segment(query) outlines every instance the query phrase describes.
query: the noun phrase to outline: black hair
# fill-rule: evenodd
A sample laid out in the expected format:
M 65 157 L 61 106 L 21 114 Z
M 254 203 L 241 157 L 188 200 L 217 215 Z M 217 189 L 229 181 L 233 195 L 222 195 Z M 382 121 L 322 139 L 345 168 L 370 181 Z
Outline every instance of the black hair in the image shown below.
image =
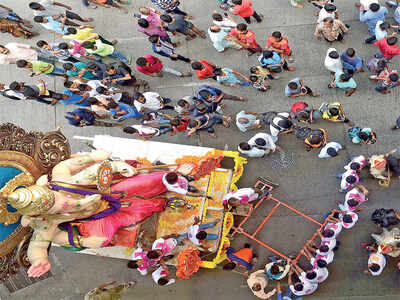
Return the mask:
M 355 51 L 354 48 L 349 48 L 346 50 L 346 54 L 350 57 L 353 57 L 355 55 Z
M 247 151 L 251 150 L 251 146 L 246 142 L 243 142 L 239 144 L 240 149 L 243 149 L 241 150 Z
M 94 97 L 90 97 L 85 100 L 88 104 L 92 105 L 97 103 L 99 101 Z
M 64 63 L 63 66 L 64 69 L 66 70 L 70 70 L 75 66 L 71 63 Z
M 331 147 L 330 146 L 327 150 L 327 154 L 332 157 L 333 157 L 337 156 L 337 152 L 336 149 L 335 149 Z
M 302 291 L 304 287 L 302 283 L 298 282 L 294 285 L 294 289 L 297 291 Z
M 273 264 L 270 269 L 270 271 L 272 275 L 276 275 L 280 273 L 280 270 L 277 264 Z
M 255 144 L 258 146 L 265 146 L 266 144 L 266 143 L 265 139 L 261 138 L 257 138 L 255 141 Z
M 310 280 L 315 279 L 317 276 L 316 272 L 314 271 L 310 272 L 307 272 L 306 274 L 306 278 Z
M 251 82 L 257 82 L 258 81 L 258 77 L 255 75 L 250 75 L 249 79 L 250 79 Z
M 326 3 L 328 4 L 325 4 L 324 9 L 328 12 L 332 12 L 336 11 L 336 6 L 330 3 Z
M 212 13 L 212 19 L 216 21 L 223 21 L 223 19 L 222 15 L 218 13 L 214 13 L 213 15 Z
M 282 119 L 278 121 L 277 125 L 282 128 L 287 129 L 288 129 L 292 126 L 292 122 L 290 120 Z
M 250 69 L 250 73 L 254 74 L 258 72 L 258 67 L 256 66 L 252 66 Z
M 186 103 L 189 103 L 185 100 L 183 99 L 179 99 L 181 100 L 178 100 L 177 105 L 180 107 L 184 107 Z
M 213 95 L 208 91 L 206 90 L 201 90 L 199 93 L 200 96 L 204 99 L 206 99 L 210 97 L 211 96 Z
M 40 16 L 35 16 L 34 19 L 35 22 L 39 23 L 43 23 L 44 19 L 44 17 Z
M 48 43 L 47 42 L 43 40 L 39 40 L 36 44 L 39 48 L 41 48 L 46 45 L 48 45 Z
M 138 266 L 137 261 L 129 261 L 127 265 L 127 267 L 131 269 L 135 269 L 139 268 L 139 264 Z
M 149 252 L 148 250 L 147 256 L 146 254 L 147 258 L 152 259 L 156 259 L 160 257 L 159 253 L 158 252 L 154 250 L 150 250 Z
M 30 4 L 29 2 L 29 7 L 34 10 L 39 10 L 41 6 L 39 3 L 35 2 L 31 2 Z
M 199 70 L 203 69 L 203 66 L 201 62 L 196 61 L 192 63 L 191 66 L 194 70 Z
M 368 268 L 373 272 L 378 272 L 380 270 L 380 266 L 379 265 L 374 263 L 375 264 L 373 264 Z
M 349 75 L 350 74 L 344 73 L 340 75 L 340 80 L 343 80 L 341 81 L 346 82 L 350 80 L 351 76 Z
M 236 266 L 237 265 L 233 262 L 230 262 L 228 263 L 223 266 L 223 270 L 234 270 Z
M 247 25 L 245 23 L 241 23 L 237 25 L 236 28 L 238 31 L 243 31 L 247 30 Z
M 336 51 L 333 51 L 329 52 L 328 56 L 333 59 L 338 59 L 339 57 L 339 53 Z
M 244 246 L 244 248 L 251 248 L 251 244 L 247 243 L 245 243 Z
M 138 132 L 138 130 L 132 127 L 128 126 L 128 127 L 123 128 L 123 132 L 127 133 L 128 134 L 134 134 Z
M 289 81 L 288 86 L 291 90 L 295 90 L 298 89 L 298 84 L 295 82 L 290 82 Z
M 18 82 L 14 81 L 15 82 L 11 82 L 9 86 L 10 89 L 16 91 L 14 90 L 18 90 L 20 86 L 20 84 Z
M 399 78 L 398 74 L 396 73 L 392 73 L 389 75 L 389 79 L 393 82 L 397 82 Z
M 329 252 L 329 247 L 327 245 L 323 245 L 319 247 L 319 251 L 323 253 Z
M 168 280 L 164 278 L 160 278 L 157 283 L 159 284 L 157 285 L 164 286 L 167 284 L 168 284 L 169 280 Z
M 69 34 L 76 34 L 77 33 L 77 29 L 73 27 L 68 27 L 67 30 L 67 34 L 66 32 L 67 36 Z
M 85 91 L 87 89 L 88 85 L 86 84 L 79 84 L 78 88 L 80 92 L 81 91 Z
M 281 32 L 277 31 L 276 31 L 272 33 L 272 37 L 277 38 L 282 38 L 282 36 Z
M 170 184 L 174 184 L 178 181 L 178 177 L 177 173 L 173 172 L 170 172 L 165 175 L 165 180 Z
M 16 63 L 17 67 L 22 68 L 23 68 L 29 63 L 25 60 L 17 60 Z
M 379 25 L 379 26 L 381 30 L 385 30 L 390 28 L 390 24 L 386 22 L 384 22 Z
M 35 98 L 39 96 L 38 92 L 36 91 L 32 88 L 28 86 L 26 86 L 24 87 L 24 91 L 23 93 L 25 97 Z
M 148 28 L 150 26 L 147 20 L 142 18 L 138 20 L 138 25 L 143 28 Z
M 387 42 L 389 45 L 393 45 L 397 43 L 397 37 L 391 36 L 393 37 L 389 37 L 387 40 Z
M 136 60 L 136 64 L 139 66 L 143 66 L 142 67 L 146 65 L 147 63 L 147 62 L 146 58 L 142 57 L 140 57 Z
M 63 42 L 59 44 L 58 43 L 58 47 L 63 50 L 67 50 L 68 48 L 68 44 L 64 42 Z
M 82 43 L 81 46 L 86 49 L 93 49 L 95 45 L 93 44 L 95 43 L 88 41 L 86 41 Z
M 322 236 L 326 238 L 329 238 L 334 236 L 334 231 L 331 229 L 326 229 L 322 231 Z
M 322 259 L 318 259 L 317 262 L 316 261 L 318 267 L 321 268 L 325 268 L 327 266 L 327 262 L 326 261 Z
M 177 117 L 175 118 L 170 121 L 170 125 L 175 126 L 179 126 L 180 122 L 181 122 L 179 118 Z
M 148 39 L 150 43 L 157 43 L 160 37 L 159 35 L 153 35 L 148 38 Z
M 369 137 L 369 136 L 366 132 L 362 131 L 360 131 L 358 135 L 358 137 L 364 141 L 367 141 Z
M 265 58 L 269 58 L 273 57 L 273 51 L 267 50 L 266 49 L 263 53 L 263 57 Z
M 242 4 L 242 0 L 232 0 L 232 3 L 236 5 L 241 5 Z
M 358 170 L 362 167 L 361 166 L 360 164 L 356 162 L 352 162 L 350 165 L 350 169 L 357 171 Z
M 167 23 L 171 23 L 173 19 L 172 18 L 171 16 L 164 14 L 165 15 L 161 15 L 160 19 L 165 22 Z
M 377 3 L 372 3 L 371 5 L 370 3 L 369 9 L 374 12 L 376 12 L 380 9 L 380 5 Z
M 352 198 L 351 200 L 350 198 L 347 202 L 350 207 L 355 207 L 359 205 L 359 200 Z
M 100 94 L 104 94 L 107 90 L 105 87 L 101 86 L 100 86 L 96 88 L 96 92 Z
M 351 215 L 347 214 L 345 214 L 342 219 L 344 223 L 352 223 L 353 221 L 353 219 Z
M 207 236 L 207 233 L 204 231 L 200 231 L 196 234 L 196 238 L 199 240 L 205 240 Z
M 88 64 L 87 62 L 87 68 L 90 69 L 94 69 L 98 66 L 93 62 L 89 62 Z
M 351 176 L 346 177 L 346 182 L 350 184 L 354 184 L 356 181 L 356 177 L 353 175 L 349 175 Z

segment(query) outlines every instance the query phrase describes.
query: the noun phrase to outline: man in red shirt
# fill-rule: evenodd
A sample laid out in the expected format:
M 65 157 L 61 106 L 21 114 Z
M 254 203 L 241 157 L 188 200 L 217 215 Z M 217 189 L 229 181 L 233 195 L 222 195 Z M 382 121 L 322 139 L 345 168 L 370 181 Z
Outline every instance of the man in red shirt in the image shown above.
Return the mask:
M 374 45 L 378 47 L 380 51 L 381 52 L 376 55 L 377 58 L 383 57 L 388 61 L 389 61 L 395 56 L 400 55 L 400 50 L 396 43 L 397 43 L 397 37 L 392 36 L 392 37 L 387 38 L 383 38 L 374 43 Z
M 230 12 L 236 15 L 238 15 L 244 18 L 246 22 L 246 23 L 250 24 L 251 22 L 250 16 L 251 17 L 252 16 L 256 19 L 257 23 L 263 22 L 262 21 L 262 15 L 258 15 L 256 11 L 252 8 L 252 2 L 249 0 L 231 0 L 234 5 L 234 7 L 230 9 Z
M 290 47 L 287 38 L 283 37 L 282 36 L 281 32 L 277 31 L 276 31 L 272 33 L 272 35 L 268 38 L 267 42 L 266 47 L 269 50 L 274 51 L 278 53 L 282 56 L 286 56 L 288 57 L 292 55 Z
M 179 77 L 191 77 L 192 75 L 191 73 L 185 72 L 180 72 L 173 69 L 172 68 L 164 67 L 161 61 L 157 58 L 151 55 L 144 55 L 143 57 L 139 57 L 136 62 L 136 67 L 138 71 L 144 74 L 154 77 L 161 77 L 164 75 L 161 73 L 169 73 Z
M 198 61 L 193 61 L 191 64 L 192 68 L 196 71 L 196 74 L 199 80 L 203 80 L 209 78 L 216 80 L 217 78 L 216 74 L 215 76 L 214 74 L 214 70 L 218 67 L 205 60 L 196 60 Z
M 230 39 L 239 44 L 244 48 L 248 50 L 248 52 L 247 56 L 250 56 L 256 53 L 262 53 L 263 50 L 256 41 L 255 38 L 255 33 L 247 28 L 247 25 L 243 23 L 236 25 L 236 28 L 232 29 L 229 34 L 229 39 Z

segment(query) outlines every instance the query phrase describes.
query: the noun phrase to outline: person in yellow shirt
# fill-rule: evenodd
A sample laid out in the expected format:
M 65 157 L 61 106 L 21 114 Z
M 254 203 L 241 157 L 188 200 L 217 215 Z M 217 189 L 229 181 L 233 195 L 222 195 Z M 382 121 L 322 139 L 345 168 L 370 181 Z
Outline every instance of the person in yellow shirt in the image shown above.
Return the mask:
M 81 43 L 87 41 L 91 42 L 95 42 L 95 40 L 99 39 L 104 43 L 110 45 L 115 45 L 118 41 L 114 40 L 110 42 L 100 35 L 96 33 L 92 32 L 94 28 L 93 26 L 85 25 L 84 25 L 77 28 L 71 27 L 67 28 L 67 33 L 62 37 L 65 39 L 71 40 L 75 40 Z

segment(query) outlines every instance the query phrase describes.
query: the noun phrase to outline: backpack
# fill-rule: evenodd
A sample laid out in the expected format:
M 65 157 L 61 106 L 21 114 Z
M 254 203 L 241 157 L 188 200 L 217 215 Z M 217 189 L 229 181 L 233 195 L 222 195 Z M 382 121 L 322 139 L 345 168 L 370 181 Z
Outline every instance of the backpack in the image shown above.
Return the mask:
M 383 227 L 385 228 L 391 226 L 391 225 L 395 225 L 399 223 L 398 219 L 396 218 L 395 211 L 392 209 L 388 209 L 380 208 L 382 209 L 377 209 L 372 213 L 371 218 L 372 222 L 379 224 Z
M 296 133 L 296 137 L 303 140 L 312 132 L 312 129 L 308 127 L 299 127 L 298 129 L 297 127 Z
M 349 128 L 348 131 L 348 135 L 350 138 L 351 139 L 352 139 L 358 136 L 358 135 L 361 131 L 361 128 L 359 127 L 351 127 L 353 128 Z

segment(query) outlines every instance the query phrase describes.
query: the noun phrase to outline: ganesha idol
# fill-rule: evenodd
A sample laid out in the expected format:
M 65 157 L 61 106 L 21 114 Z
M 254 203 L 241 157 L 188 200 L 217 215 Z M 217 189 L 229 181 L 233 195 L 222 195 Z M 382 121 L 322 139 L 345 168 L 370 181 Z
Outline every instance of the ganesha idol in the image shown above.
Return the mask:
M 38 277 L 49 271 L 51 267 L 48 257 L 48 247 L 53 242 L 71 250 L 81 250 L 85 248 L 98 248 L 110 245 L 111 240 L 120 228 L 134 225 L 150 216 L 155 212 L 159 212 L 164 210 L 166 199 L 161 195 L 169 191 L 174 191 L 184 195 L 188 189 L 188 182 L 184 177 L 169 171 L 138 174 L 137 170 L 126 162 L 122 161 L 109 160 L 110 153 L 98 150 L 91 153 L 72 155 L 69 159 L 59 162 L 52 170 L 49 176 L 43 175 L 34 183 L 32 178 L 22 173 L 9 182 L 1 191 L 2 199 L 7 199 L 9 204 L 22 215 L 21 225 L 33 227 L 34 231 L 29 244 L 28 256 L 31 266 L 28 271 L 28 275 L 32 277 Z M 107 161 L 111 175 L 120 174 L 118 180 L 110 186 L 110 192 L 101 193 L 94 183 L 99 176 L 99 169 Z

